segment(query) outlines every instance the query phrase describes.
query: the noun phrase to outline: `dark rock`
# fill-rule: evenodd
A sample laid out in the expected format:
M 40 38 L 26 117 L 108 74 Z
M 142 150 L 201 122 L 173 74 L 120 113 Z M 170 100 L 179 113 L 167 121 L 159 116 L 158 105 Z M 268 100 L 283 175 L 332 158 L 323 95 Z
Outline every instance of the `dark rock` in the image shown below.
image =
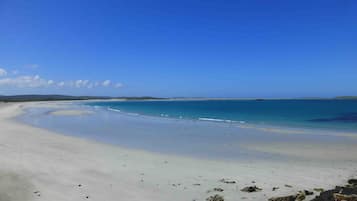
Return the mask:
M 322 188 L 314 188 L 313 190 L 317 192 L 323 192 L 325 190 Z
M 288 195 L 290 196 L 276 197 L 270 198 L 269 201 L 295 201 L 296 199 L 296 195 Z
M 311 192 L 306 190 L 302 191 L 300 191 L 295 195 L 291 195 L 282 197 L 278 197 L 270 198 L 269 201 L 302 201 L 306 199 L 306 195 L 311 194 Z
M 357 179 L 349 179 L 348 182 L 348 184 L 352 185 L 357 186 Z
M 208 190 L 207 193 L 216 192 L 223 192 L 224 190 L 224 189 L 217 187 L 215 188 L 211 189 L 213 190 Z
M 293 186 L 286 184 L 284 186 L 289 188 L 293 188 L 291 187 Z
M 336 187 L 335 189 L 324 191 L 320 193 L 320 195 L 315 197 L 312 201 L 335 201 L 333 195 L 334 193 L 338 193 L 342 188 L 340 187 Z
M 347 195 L 336 193 L 333 194 L 335 201 L 357 201 L 357 195 Z
M 216 194 L 216 195 L 211 196 L 206 199 L 206 201 L 224 201 L 224 197 L 220 195 Z
M 223 192 L 225 190 L 221 188 L 215 188 L 212 190 L 219 192 Z
M 36 191 L 32 193 L 36 194 L 39 198 L 41 196 L 40 191 Z
M 342 190 L 339 192 L 342 194 L 351 195 L 353 194 L 357 195 L 357 187 L 342 187 Z
M 321 194 L 312 200 L 313 201 L 336 201 L 337 199 L 336 200 L 334 196 L 335 194 L 339 194 L 341 195 L 340 197 L 344 196 L 357 195 L 357 187 L 344 187 L 336 186 L 335 189 L 330 190 L 319 193 Z M 348 198 L 351 200 L 355 199 L 357 198 Z M 348 199 L 347 201 L 349 201 Z
M 314 192 L 306 190 L 304 190 L 305 195 L 310 196 L 308 195 L 313 195 L 314 193 Z
M 240 190 L 244 192 L 249 192 L 249 193 L 253 192 L 257 192 L 262 190 L 262 189 L 255 186 L 246 186 L 248 187 L 244 187 L 244 188 Z
M 228 184 L 234 184 L 237 182 L 232 180 L 221 179 L 220 181 L 219 179 L 220 182 Z
M 295 200 L 298 201 L 302 201 L 306 199 L 306 196 L 304 192 L 302 191 L 300 191 L 296 196 Z
M 310 201 L 357 201 L 357 179 L 352 179 L 348 180 L 348 185 L 344 186 L 345 187 L 337 186 L 333 189 L 325 191 L 321 188 L 314 188 L 314 191 L 320 192 L 320 195 L 317 196 L 313 199 Z M 306 199 L 306 196 L 312 195 L 315 193 L 314 192 L 306 190 L 302 190 L 304 191 L 300 191 L 295 195 L 280 197 L 270 198 L 269 201 L 301 201 Z M 287 187 L 291 187 L 293 186 L 287 185 L 284 186 Z
M 272 191 L 275 191 L 279 189 L 279 187 L 274 187 L 273 186 Z

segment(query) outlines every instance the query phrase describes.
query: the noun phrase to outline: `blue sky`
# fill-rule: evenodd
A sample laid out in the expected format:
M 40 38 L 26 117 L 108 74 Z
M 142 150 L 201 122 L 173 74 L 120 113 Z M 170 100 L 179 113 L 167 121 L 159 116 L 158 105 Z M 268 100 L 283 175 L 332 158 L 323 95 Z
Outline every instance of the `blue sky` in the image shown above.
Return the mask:
M 243 1 L 234 0 L 230 1 L 218 0 L 197 1 L 193 0 L 167 1 L 134 1 L 98 1 L 84 0 L 78 1 L 0 0 L 0 94 L 41 93 L 84 95 L 138 96 L 145 95 L 168 97 L 178 96 L 199 97 L 291 97 L 357 95 L 357 2 L 350 0 L 320 1 L 316 0 L 284 1 L 249 0 Z

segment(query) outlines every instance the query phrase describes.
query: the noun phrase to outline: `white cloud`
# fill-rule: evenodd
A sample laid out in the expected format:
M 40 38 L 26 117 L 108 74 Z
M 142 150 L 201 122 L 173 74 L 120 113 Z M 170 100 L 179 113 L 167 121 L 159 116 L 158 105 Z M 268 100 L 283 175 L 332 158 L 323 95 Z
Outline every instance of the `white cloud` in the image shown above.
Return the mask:
M 57 85 L 57 86 L 62 87 L 65 85 L 65 82 L 61 81 L 63 82 L 59 82 Z
M 0 69 L 0 76 L 6 76 L 7 75 L 7 71 L 5 69 L 1 68 Z
M 111 83 L 111 81 L 110 80 L 106 80 L 102 82 L 102 86 L 106 87 L 110 85 Z
M 74 86 L 78 88 L 85 87 L 91 82 L 88 80 L 78 80 L 74 82 Z
M 117 83 L 113 86 L 116 88 L 120 88 L 124 85 L 121 83 Z
M 82 85 L 83 80 L 82 82 L 82 80 L 79 80 L 75 81 L 75 87 L 80 88 Z
M 11 86 L 23 88 L 25 87 L 34 88 L 41 87 L 49 85 L 48 84 L 47 80 L 41 78 L 37 75 L 38 76 L 21 76 L 13 78 L 8 78 L 0 79 L 0 86 Z
M 71 88 L 81 88 L 92 89 L 98 87 L 108 87 L 119 88 L 123 86 L 120 82 L 115 84 L 110 80 L 105 80 L 101 82 L 95 81 L 93 82 L 89 80 L 79 79 L 80 80 L 59 81 L 55 81 L 51 79 L 47 79 L 43 78 L 38 75 L 26 75 L 16 76 L 12 70 L 12 74 L 6 77 L 0 78 L 0 87 L 5 88 L 3 87 L 14 88 L 34 88 L 47 87 L 51 87 L 64 88 L 62 87 Z M 0 76 L 4 76 L 7 75 L 7 71 L 1 68 L 0 69 Z

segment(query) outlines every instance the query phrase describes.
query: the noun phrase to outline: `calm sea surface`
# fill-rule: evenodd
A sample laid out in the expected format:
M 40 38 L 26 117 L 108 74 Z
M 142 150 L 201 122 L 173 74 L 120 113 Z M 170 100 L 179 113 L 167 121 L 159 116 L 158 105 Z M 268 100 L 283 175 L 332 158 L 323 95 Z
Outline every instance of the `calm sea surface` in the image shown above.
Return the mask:
M 169 154 L 187 155 L 191 157 L 201 157 L 224 159 L 250 159 L 254 158 L 267 159 L 281 159 L 281 156 L 253 151 L 247 147 L 258 143 L 301 143 L 324 144 L 328 145 L 338 143 L 347 144 L 357 144 L 356 137 L 347 137 L 342 134 L 357 135 L 356 115 L 357 111 L 357 101 L 323 101 L 317 100 L 301 101 L 290 100 L 246 101 L 221 100 L 219 101 L 155 101 L 97 102 L 64 104 L 65 108 L 42 107 L 29 108 L 18 120 L 31 125 L 64 134 L 130 148 Z M 52 115 L 55 110 L 81 109 L 93 111 L 91 115 Z M 297 135 L 291 135 L 293 131 L 298 131 Z
M 210 100 L 206 101 L 129 101 L 107 102 L 95 102 L 87 104 L 93 106 L 100 106 L 111 110 L 152 116 L 188 119 L 232 123 L 232 122 L 265 125 L 311 128 L 357 131 L 357 101 L 351 100 L 266 100 L 262 101 L 250 100 Z

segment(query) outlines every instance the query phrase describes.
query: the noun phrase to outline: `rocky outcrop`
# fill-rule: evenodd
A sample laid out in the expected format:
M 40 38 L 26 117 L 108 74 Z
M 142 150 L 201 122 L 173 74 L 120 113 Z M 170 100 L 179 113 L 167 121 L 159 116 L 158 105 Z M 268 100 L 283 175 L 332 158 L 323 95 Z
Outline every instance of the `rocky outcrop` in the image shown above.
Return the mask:
M 313 190 L 320 193 L 320 194 L 310 201 L 357 201 L 357 179 L 349 179 L 346 185 L 344 186 L 337 186 L 333 189 L 324 191 L 322 188 L 316 188 Z M 269 199 L 269 201 L 301 201 L 305 200 L 307 196 L 311 196 L 315 193 L 312 191 L 306 190 L 302 190 L 304 191 L 299 191 L 297 194 L 293 195 L 278 197 L 274 197 Z M 246 190 L 252 190 L 247 187 L 246 186 Z M 273 191 L 279 189 L 274 187 Z M 286 187 L 290 187 L 289 185 L 285 185 Z
M 243 192 L 249 192 L 249 193 L 253 192 L 257 192 L 262 190 L 263 189 L 256 187 L 258 186 L 246 186 L 248 187 L 244 187 L 244 188 L 240 190 Z
M 306 196 L 312 195 L 313 193 L 312 191 L 304 190 L 303 191 L 299 191 L 297 194 L 293 195 L 286 196 L 280 197 L 274 197 L 269 199 L 269 201 L 302 201 L 306 199 Z
M 334 193 L 333 196 L 335 200 L 336 201 L 357 201 L 357 195 L 347 195 L 336 193 Z
M 320 195 L 315 197 L 312 201 L 335 201 L 333 195 L 335 193 L 336 193 L 340 192 L 341 188 L 342 187 L 336 187 L 335 189 L 324 191 L 320 193 Z
M 349 184 L 344 187 L 338 186 L 337 185 L 334 189 L 325 191 L 320 193 L 320 195 L 315 197 L 312 201 L 357 201 L 357 185 L 354 185 L 353 182 L 349 182 Z
M 308 195 L 313 195 L 314 193 L 314 192 L 307 190 L 302 191 L 306 194 L 304 195 L 310 196 Z
M 296 195 L 289 195 L 291 196 L 276 197 L 270 198 L 269 201 L 295 201 L 296 199 Z
M 206 199 L 206 201 L 224 201 L 224 200 L 223 196 L 217 194 L 212 196 L 211 196 Z
M 305 192 L 304 191 L 300 191 L 296 196 L 295 200 L 297 201 L 301 201 L 305 200 L 306 196 Z
M 349 179 L 348 182 L 349 185 L 356 186 L 357 188 L 357 179 Z

